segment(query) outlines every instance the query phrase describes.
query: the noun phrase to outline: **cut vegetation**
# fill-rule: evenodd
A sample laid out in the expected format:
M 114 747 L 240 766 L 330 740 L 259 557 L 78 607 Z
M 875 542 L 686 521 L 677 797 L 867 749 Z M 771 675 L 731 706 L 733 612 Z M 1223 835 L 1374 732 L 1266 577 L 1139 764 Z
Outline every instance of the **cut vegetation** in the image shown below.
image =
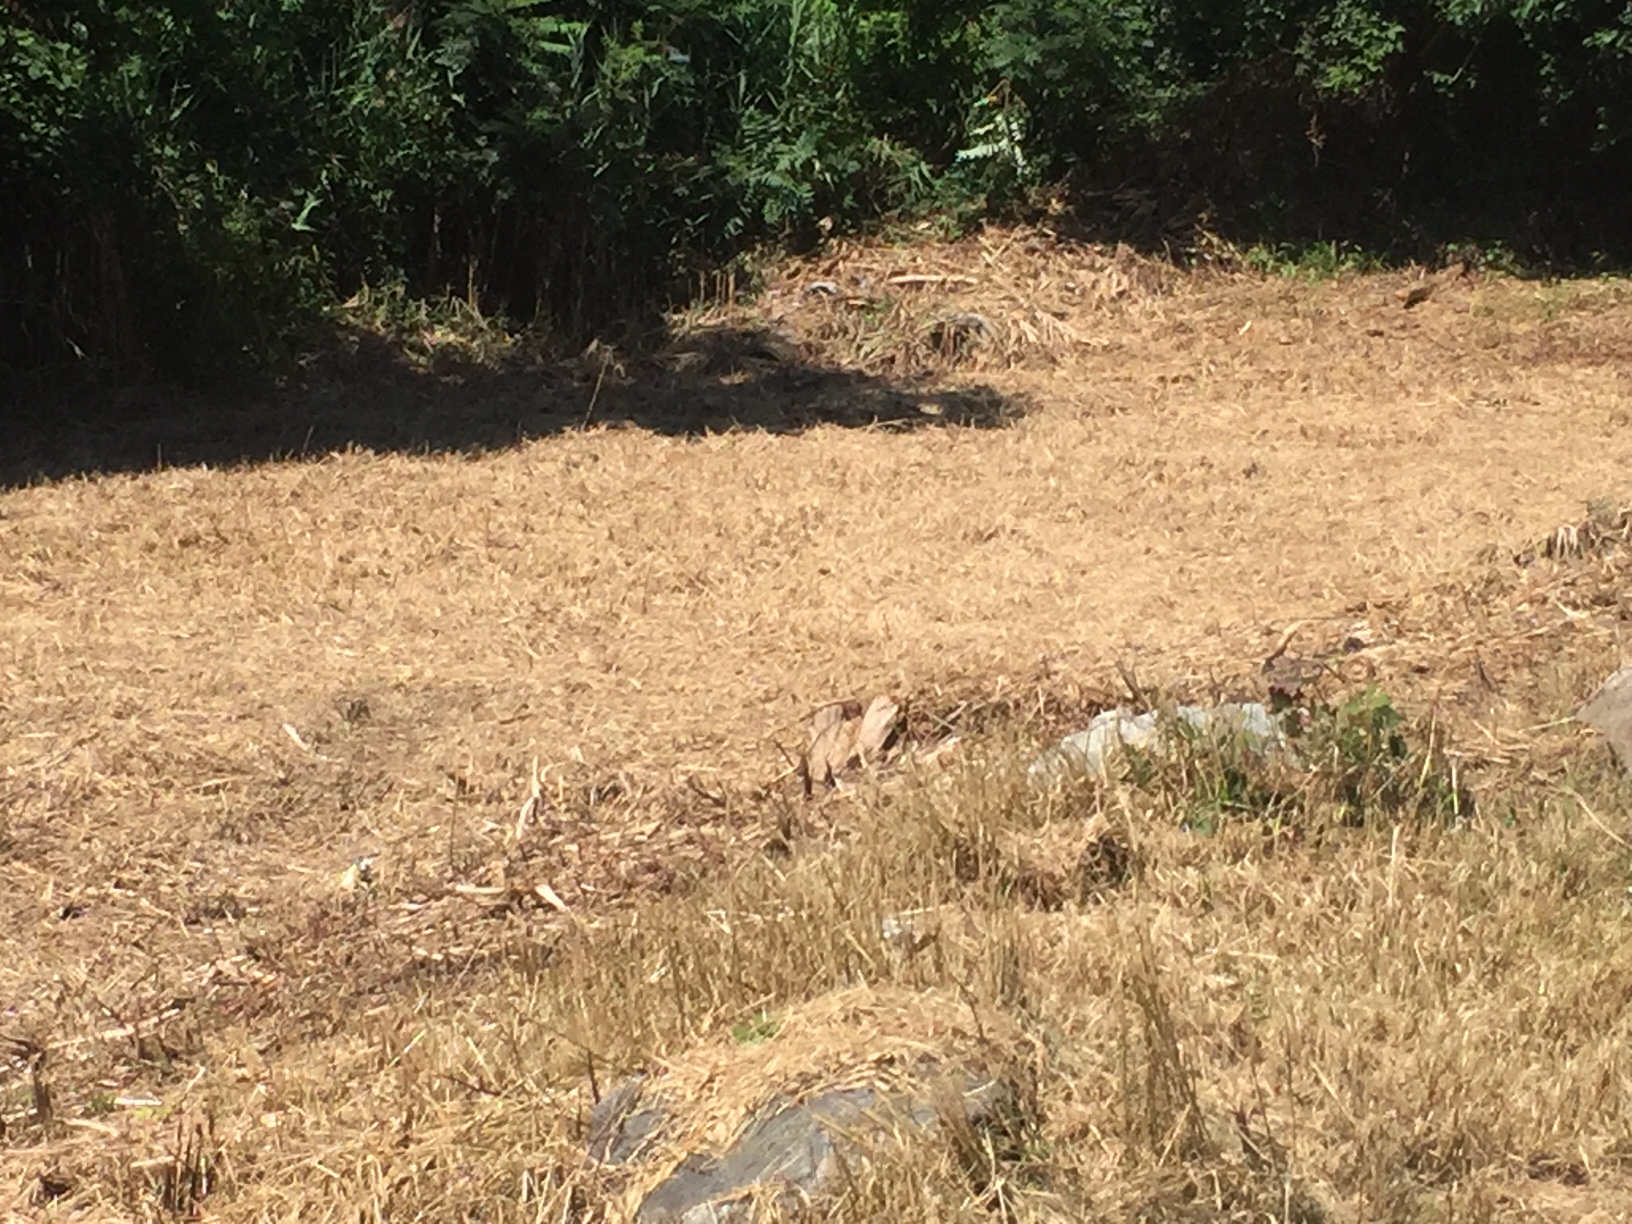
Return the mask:
M 1632 444 L 1625 287 L 1452 276 L 1407 309 L 1405 274 L 1298 280 L 1172 269 L 1011 230 L 947 246 L 850 248 L 780 270 L 761 299 L 679 320 L 664 353 L 399 371 L 394 383 L 291 392 L 255 419 L 314 421 L 306 457 L 223 464 L 232 429 L 156 416 L 144 427 L 166 460 L 77 438 L 103 474 L 11 485 L 0 509 L 0 1210 L 35 1219 L 623 1221 L 677 1169 L 717 1168 L 744 1134 L 788 1106 L 867 1087 L 902 1111 L 832 1141 L 841 1168 L 811 1210 L 834 1220 L 1571 1220 L 1632 1214 L 1632 793 L 1604 742 L 1572 715 L 1621 660 L 1632 560 L 1623 511 Z M 1031 761 L 1099 713 L 1263 701 L 1287 727 L 1289 752 L 1191 733 L 1127 754 L 1105 778 L 1027 784 Z M 636 1077 L 665 1120 L 637 1159 L 612 1161 L 590 1131 L 596 1103 Z M 492 393 L 484 446 L 421 450 L 368 430 L 409 402 L 431 423 Z M 16 464 L 75 466 L 59 439 L 39 434 Z M 842 402 L 843 386 L 898 398 Z M 798 1216 L 771 1188 L 763 1211 Z

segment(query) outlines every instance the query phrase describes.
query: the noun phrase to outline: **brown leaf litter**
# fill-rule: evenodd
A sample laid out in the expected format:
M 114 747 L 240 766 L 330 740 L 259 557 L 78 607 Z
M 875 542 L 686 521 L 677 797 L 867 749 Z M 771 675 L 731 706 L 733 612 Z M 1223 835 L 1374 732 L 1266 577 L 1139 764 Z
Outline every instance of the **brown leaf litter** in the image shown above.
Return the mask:
M 800 775 L 806 798 L 810 797 L 817 786 L 831 791 L 844 775 L 881 763 L 897 741 L 904 722 L 900 704 L 886 696 L 877 696 L 863 708 L 859 702 L 834 703 L 823 707 L 811 720 L 809 747 L 800 767 Z

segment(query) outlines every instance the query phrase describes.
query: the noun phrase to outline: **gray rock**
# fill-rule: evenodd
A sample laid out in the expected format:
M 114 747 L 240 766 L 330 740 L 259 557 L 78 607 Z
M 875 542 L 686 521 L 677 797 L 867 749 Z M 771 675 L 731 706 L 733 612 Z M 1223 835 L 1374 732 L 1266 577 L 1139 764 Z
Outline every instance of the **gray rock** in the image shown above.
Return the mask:
M 647 1077 L 635 1076 L 623 1082 L 601 1099 L 592 1110 L 587 1145 L 588 1155 L 597 1163 L 612 1165 L 622 1164 L 637 1156 L 660 1129 L 665 1119 L 660 1110 L 638 1108 Z
M 1623 769 L 1632 771 L 1632 667 L 1622 667 L 1609 677 L 1590 700 L 1578 711 L 1580 720 L 1600 731 L 1609 742 Z
M 749 1119 L 730 1148 L 721 1155 L 693 1154 L 644 1197 L 634 1217 L 638 1224 L 736 1224 L 750 1219 L 752 1195 L 767 1189 L 789 1207 L 818 1199 L 841 1183 L 846 1164 L 864 1159 L 863 1141 L 896 1132 L 936 1130 L 942 1114 L 924 1094 L 863 1086 L 828 1090 L 800 1103 L 785 1096 L 774 1098 Z M 616 1165 L 638 1157 L 646 1141 L 660 1132 L 667 1119 L 660 1110 L 639 1106 L 645 1079 L 638 1078 L 622 1084 L 598 1104 L 590 1121 L 589 1155 L 601 1163 Z M 1006 1080 L 965 1075 L 957 1097 L 967 1122 L 976 1129 L 993 1129 L 1017 1117 L 1015 1088 Z
M 1169 730 L 1155 711 L 1136 714 L 1118 708 L 1098 714 L 1084 730 L 1065 737 L 1056 745 L 1039 756 L 1028 769 L 1027 783 L 1034 788 L 1045 788 L 1079 773 L 1098 778 L 1108 777 L 1113 760 L 1125 748 L 1159 753 L 1164 747 L 1163 732 Z M 1264 754 L 1289 747 L 1280 719 L 1261 703 L 1227 703 L 1213 707 L 1177 706 L 1172 717 L 1204 735 L 1239 736 L 1251 750 Z

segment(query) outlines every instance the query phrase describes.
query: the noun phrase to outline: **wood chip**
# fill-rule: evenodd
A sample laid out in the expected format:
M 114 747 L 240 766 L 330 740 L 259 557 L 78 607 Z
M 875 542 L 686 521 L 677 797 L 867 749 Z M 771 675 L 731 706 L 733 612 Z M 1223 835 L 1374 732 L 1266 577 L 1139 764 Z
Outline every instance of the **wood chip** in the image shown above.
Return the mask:
M 561 897 L 545 882 L 534 886 L 533 891 L 545 904 L 564 914 L 570 914 L 571 910 Z

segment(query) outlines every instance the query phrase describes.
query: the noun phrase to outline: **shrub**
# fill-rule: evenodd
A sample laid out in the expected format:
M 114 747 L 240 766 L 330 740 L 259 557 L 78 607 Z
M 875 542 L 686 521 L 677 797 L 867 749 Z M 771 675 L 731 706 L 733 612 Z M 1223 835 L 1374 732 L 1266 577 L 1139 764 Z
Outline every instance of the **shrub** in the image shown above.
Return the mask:
M 1623 198 L 1632 179 L 1632 21 L 1605 0 L 1577 5 L 1219 0 L 1179 7 L 1142 0 L 918 0 L 542 1 L 538 0 L 162 0 L 12 0 L 0 39 L 0 363 L 11 369 L 199 380 L 225 368 L 275 361 L 297 329 L 364 284 L 403 282 L 415 296 L 462 295 L 485 313 L 587 333 L 661 306 L 703 270 L 764 244 L 801 244 L 879 219 L 937 210 L 967 222 L 1022 201 L 1035 185 L 1070 173 L 1093 199 L 1126 182 L 1151 194 L 1126 224 L 1161 227 L 1198 208 L 1264 250 L 1347 250 L 1455 239 L 1546 257 L 1632 249 Z

